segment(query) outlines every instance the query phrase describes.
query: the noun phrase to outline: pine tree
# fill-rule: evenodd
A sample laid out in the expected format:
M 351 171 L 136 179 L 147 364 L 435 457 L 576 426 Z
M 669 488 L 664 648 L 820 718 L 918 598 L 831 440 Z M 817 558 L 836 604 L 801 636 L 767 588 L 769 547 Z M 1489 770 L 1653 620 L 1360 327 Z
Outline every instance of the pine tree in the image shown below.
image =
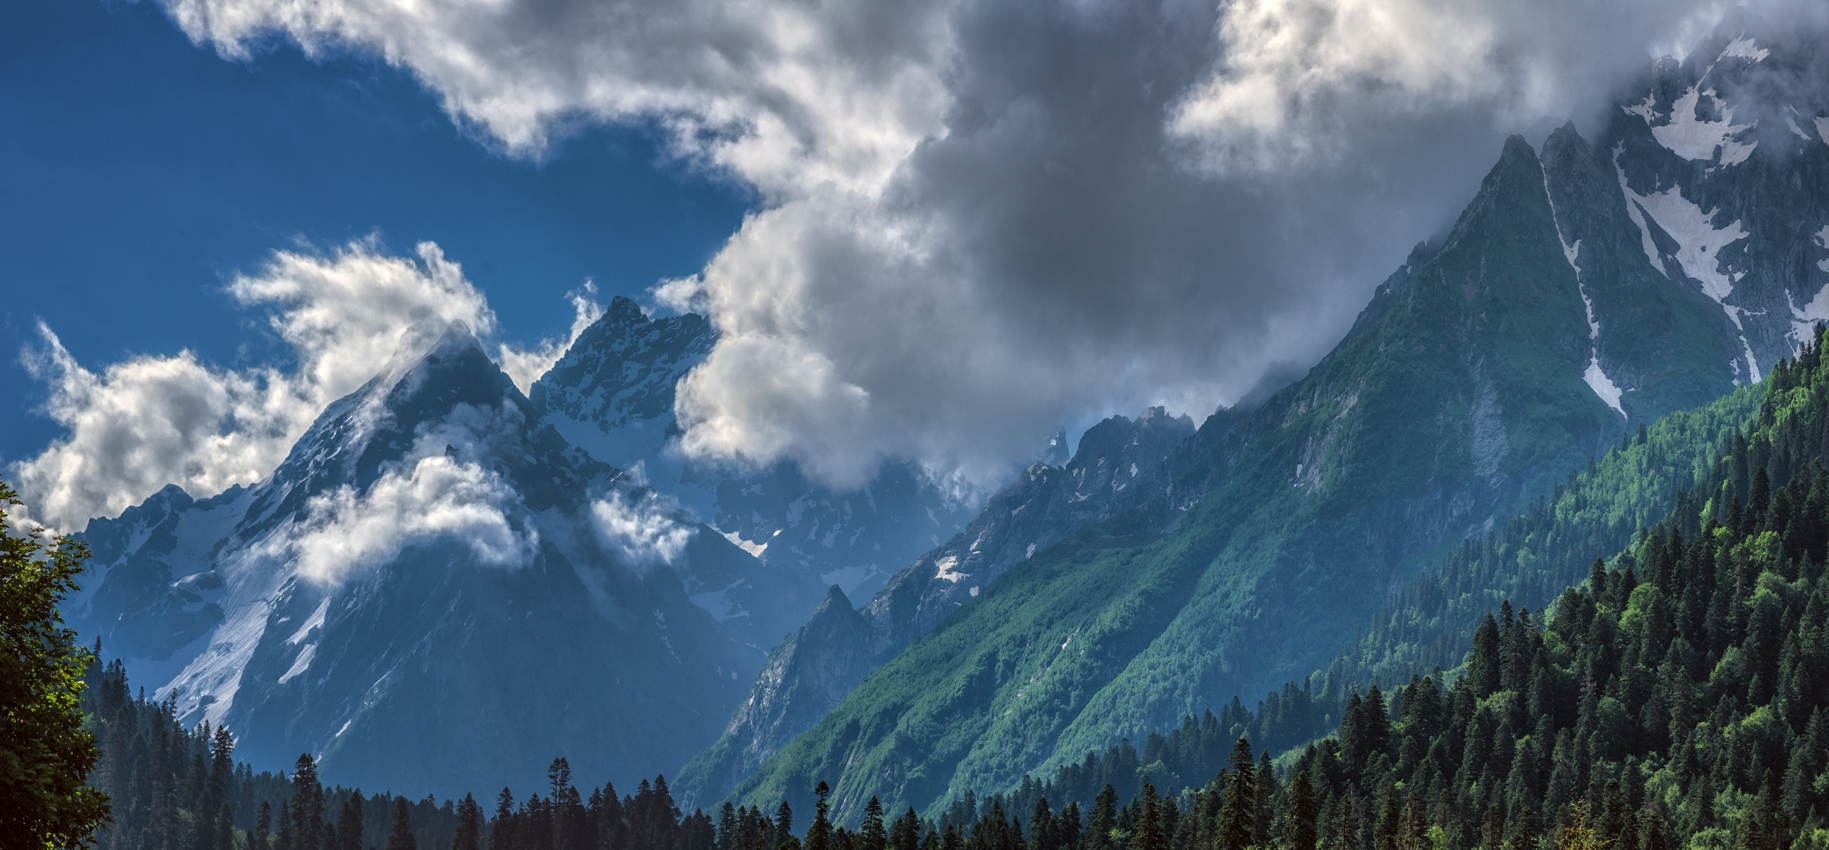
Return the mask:
M 888 837 L 883 819 L 883 807 L 876 797 L 872 796 L 866 804 L 863 818 L 857 834 L 857 850 L 885 850 L 888 843 Z
M 480 850 L 480 843 L 483 820 L 483 811 L 471 794 L 467 794 L 457 807 L 457 828 L 453 839 L 452 850 Z M 354 850 L 360 850 L 359 843 Z
M 1313 785 L 1306 770 L 1298 770 L 1290 783 L 1286 814 L 1285 834 L 1291 850 L 1316 850 L 1318 841 L 1317 826 L 1317 811 Z
M 1271 843 L 1271 836 L 1275 815 L 1273 803 L 1278 793 L 1276 778 L 1270 759 L 1269 752 L 1265 751 L 1261 755 L 1255 771 L 1255 813 L 1252 832 L 1252 846 L 1267 848 Z
M 411 808 L 405 797 L 396 797 L 385 850 L 416 850 L 416 839 L 411 824 Z
M 1111 846 L 1111 833 L 1117 826 L 1117 800 L 1115 788 L 1108 782 L 1095 798 L 1091 815 L 1088 820 L 1084 839 L 1089 850 L 1108 850 Z
M 1360 850 L 1361 814 L 1354 798 L 1350 794 L 1341 801 L 1340 807 L 1333 818 L 1329 850 Z
M 272 810 L 269 802 L 264 800 L 260 804 L 257 815 L 254 829 L 250 835 L 250 843 L 252 850 L 264 850 L 268 847 L 272 821 Z
M 1767 771 L 1759 792 L 1750 806 L 1743 821 L 1737 847 L 1741 850 L 1784 850 L 1791 845 L 1791 829 L 1789 815 L 1780 805 L 1780 786 L 1772 771 Z
M 301 754 L 296 763 L 292 779 L 292 794 L 290 811 L 292 822 L 292 850 L 324 850 L 324 794 L 318 780 L 315 760 L 309 753 Z
M 895 850 L 917 850 L 922 830 L 920 818 L 911 806 L 894 824 L 889 837 L 889 846 Z
M 1258 790 L 1254 753 L 1248 740 L 1241 738 L 1235 743 L 1229 758 L 1230 764 L 1226 772 L 1224 798 L 1219 817 L 1217 850 L 1241 850 L 1253 846 L 1258 822 Z
M 492 825 L 489 843 L 489 850 L 513 850 L 516 846 L 513 824 L 514 814 L 514 798 L 509 788 L 504 787 L 498 795 L 498 803 Z
M 822 780 L 815 788 L 816 801 L 814 819 L 807 832 L 804 846 L 809 850 L 831 850 L 832 827 L 828 817 L 828 805 L 827 798 L 830 793 L 830 787 Z
M 362 812 L 363 796 L 358 788 L 347 798 L 341 807 L 336 823 L 334 850 L 363 850 L 363 829 Z
M 1145 782 L 1141 794 L 1141 805 L 1135 831 L 1128 846 L 1129 850 L 1169 850 L 1167 836 L 1164 831 L 1161 820 L 1161 799 L 1153 785 Z
M 1475 699 L 1483 699 L 1498 690 L 1501 684 L 1502 664 L 1499 629 L 1491 614 L 1487 614 L 1474 633 L 1472 650 L 1469 656 L 1466 676 Z

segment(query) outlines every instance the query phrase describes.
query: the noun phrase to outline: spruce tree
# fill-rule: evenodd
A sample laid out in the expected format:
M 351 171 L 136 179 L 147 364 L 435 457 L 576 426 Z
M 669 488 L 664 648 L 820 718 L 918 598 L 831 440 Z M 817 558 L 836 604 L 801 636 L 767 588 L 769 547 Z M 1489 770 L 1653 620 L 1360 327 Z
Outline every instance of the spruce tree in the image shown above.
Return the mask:
M 1466 677 L 1475 699 L 1483 699 L 1498 690 L 1501 684 L 1502 664 L 1499 627 L 1491 615 L 1487 614 L 1474 633 L 1472 649 L 1468 657 Z
M 888 843 L 888 837 L 883 818 L 883 806 L 876 797 L 872 796 L 866 804 L 863 818 L 857 833 L 857 850 L 885 850 Z
M 416 840 L 411 823 L 411 812 L 410 805 L 405 797 L 396 797 L 395 799 L 389 833 L 384 850 L 416 850 Z
M 489 843 L 489 850 L 514 850 L 516 845 L 513 826 L 514 810 L 513 795 L 508 787 L 504 787 L 498 795 L 498 803 L 492 825 Z
M 483 823 L 483 811 L 471 794 L 466 794 L 463 800 L 457 804 L 457 828 L 453 839 L 452 850 L 480 850 L 480 842 Z
M 1107 782 L 1095 798 L 1092 811 L 1086 825 L 1086 833 L 1084 837 L 1088 850 L 1108 850 L 1111 846 L 1112 832 L 1117 826 L 1117 798 L 1115 788 Z
M 1152 783 L 1145 783 L 1141 792 L 1139 812 L 1135 829 L 1128 846 L 1129 850 L 1168 850 L 1167 837 L 1163 829 L 1161 819 L 1161 800 Z
M 1289 785 L 1286 813 L 1285 836 L 1291 850 L 1316 850 L 1318 842 L 1317 825 L 1317 809 L 1313 785 L 1306 770 L 1298 770 Z
M 911 806 L 894 824 L 889 836 L 889 846 L 895 850 L 917 850 L 921 836 L 922 828 L 920 818 Z
M 324 794 L 317 777 L 316 761 L 309 753 L 299 755 L 292 778 L 292 792 L 290 812 L 292 821 L 292 850 L 324 850 Z
M 827 798 L 830 793 L 830 787 L 822 780 L 815 788 L 816 801 L 814 819 L 807 832 L 804 846 L 809 850 L 831 850 L 832 826 L 828 818 L 828 805 Z
M 359 788 L 353 791 L 340 808 L 336 823 L 335 836 L 335 850 L 363 850 L 363 828 L 362 811 L 363 797 Z
M 1241 850 L 1253 846 L 1258 822 L 1258 788 L 1254 755 L 1249 741 L 1241 737 L 1233 747 L 1225 777 L 1224 799 L 1219 816 L 1217 850 Z

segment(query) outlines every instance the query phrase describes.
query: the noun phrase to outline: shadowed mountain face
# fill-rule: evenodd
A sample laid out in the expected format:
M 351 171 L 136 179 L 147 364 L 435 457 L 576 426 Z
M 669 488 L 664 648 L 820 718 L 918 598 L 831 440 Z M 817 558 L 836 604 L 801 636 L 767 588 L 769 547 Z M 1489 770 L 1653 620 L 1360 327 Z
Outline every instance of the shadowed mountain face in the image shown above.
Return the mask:
M 1723 38 L 1648 78 L 1649 99 L 1625 103 L 1597 142 L 1564 127 L 1537 153 L 1523 139 L 1510 139 L 1476 196 L 1441 243 L 1421 246 L 1378 290 L 1349 333 L 1307 376 L 1252 412 L 1221 412 L 1175 450 L 1151 493 L 1022 560 L 875 672 L 809 730 L 766 759 L 733 793 L 739 803 L 811 803 L 805 789 L 832 782 L 836 814 L 853 819 L 873 794 L 891 809 L 1009 788 L 1022 777 L 1243 694 L 1264 693 L 1325 663 L 1377 610 L 1388 592 L 1464 538 L 1521 509 L 1644 421 L 1718 397 L 1792 353 L 1829 282 L 1829 155 L 1822 102 L 1797 102 L 1792 120 L 1748 118 L 1785 111 L 1750 99 L 1760 81 L 1810 70 L 1785 64 L 1784 49 Z
M 172 487 L 115 520 L 97 520 L 84 535 L 95 549 L 93 591 L 69 604 L 70 622 L 131 662 L 136 676 L 177 701 L 182 719 L 228 724 L 250 762 L 281 767 L 303 752 L 321 753 L 326 778 L 414 793 L 451 793 L 539 781 L 552 757 L 564 754 L 579 771 L 620 777 L 669 771 L 711 740 L 765 658 L 755 635 L 785 633 L 804 615 L 794 602 L 813 593 L 797 574 L 758 562 L 668 499 L 565 442 L 488 358 L 466 329 L 446 332 L 422 358 L 390 370 L 328 409 L 269 480 L 198 502 Z M 744 592 L 695 599 L 707 587 Z

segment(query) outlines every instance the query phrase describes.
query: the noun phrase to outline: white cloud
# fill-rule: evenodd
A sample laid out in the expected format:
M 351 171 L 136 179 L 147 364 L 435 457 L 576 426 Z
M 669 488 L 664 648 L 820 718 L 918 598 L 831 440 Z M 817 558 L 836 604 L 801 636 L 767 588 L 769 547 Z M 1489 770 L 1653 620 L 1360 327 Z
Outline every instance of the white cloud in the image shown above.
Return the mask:
M 92 517 L 116 514 L 172 482 L 196 494 L 213 494 L 237 483 L 252 483 L 267 474 L 318 412 L 302 388 L 274 369 L 234 371 L 205 366 L 186 350 L 174 356 L 138 356 L 95 373 L 80 366 L 47 327 L 40 326 L 43 347 L 26 352 L 25 363 L 34 376 L 50 384 L 51 393 L 44 410 L 68 432 L 35 458 L 12 464 L 7 472 L 38 520 L 59 531 L 77 531 Z
M 696 529 L 682 521 L 683 510 L 671 497 L 644 490 L 632 498 L 619 491 L 610 492 L 609 498 L 593 501 L 589 507 L 592 525 L 604 545 L 622 554 L 629 564 L 638 568 L 660 564 L 670 565 L 683 554 Z
M 767 192 L 799 193 L 824 182 L 853 187 L 879 185 L 919 139 L 938 129 L 947 94 L 940 76 L 950 49 L 945 17 L 950 2 L 883 3 L 859 0 L 812 4 L 780 0 L 628 0 L 566 3 L 425 3 L 412 0 L 166 0 L 172 18 L 195 42 L 212 44 L 224 57 L 246 60 L 266 35 L 281 32 L 315 56 L 336 45 L 367 49 L 411 70 L 443 98 L 447 110 L 486 131 L 513 153 L 539 155 L 557 130 L 571 120 L 659 120 L 681 152 L 731 169 Z
M 462 320 L 482 335 L 493 331 L 496 321 L 483 296 L 433 243 L 418 245 L 415 258 L 386 256 L 373 240 L 361 240 L 324 254 L 279 251 L 256 273 L 234 276 L 226 289 L 241 305 L 270 311 L 270 327 L 290 349 L 294 363 L 223 369 L 200 361 L 188 350 L 172 355 L 140 355 L 95 372 L 77 363 L 49 328 L 40 327 L 41 343 L 22 354 L 28 370 L 51 389 L 44 411 L 67 431 L 37 456 L 10 465 L 7 472 L 37 520 L 56 530 L 77 531 L 92 517 L 115 515 L 171 483 L 196 496 L 212 495 L 234 484 L 253 484 L 269 474 L 328 403 L 357 389 L 401 352 L 410 356 L 432 340 L 416 336 Z M 540 363 L 545 353 L 524 354 L 504 345 L 502 356 L 525 374 Z M 594 305 L 577 295 L 580 318 Z
M 538 547 L 538 533 L 530 527 L 518 532 L 509 520 L 504 508 L 518 503 L 516 495 L 494 474 L 475 462 L 463 462 L 441 454 L 422 455 L 387 471 L 362 494 L 347 486 L 309 500 L 304 521 L 275 535 L 272 554 L 295 559 L 298 575 L 323 584 L 339 581 L 357 566 L 386 563 L 414 543 L 441 537 L 462 542 L 481 563 L 497 566 L 525 565 Z

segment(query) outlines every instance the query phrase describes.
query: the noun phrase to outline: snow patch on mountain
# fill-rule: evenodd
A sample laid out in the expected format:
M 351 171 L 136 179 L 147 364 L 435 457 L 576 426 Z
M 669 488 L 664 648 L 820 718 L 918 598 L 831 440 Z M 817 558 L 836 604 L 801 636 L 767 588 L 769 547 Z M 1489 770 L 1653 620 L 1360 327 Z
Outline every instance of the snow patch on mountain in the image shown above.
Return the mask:
M 1679 246 L 1675 258 L 1689 277 L 1700 283 L 1705 294 L 1720 303 L 1728 299 L 1740 274 L 1721 271 L 1720 249 L 1750 235 L 1738 220 L 1719 228 L 1713 226 L 1714 210 L 1705 211 L 1682 195 L 1679 187 L 1673 187 L 1647 195 L 1639 195 L 1626 188 L 1630 200 L 1636 202 Z
M 1746 356 L 1747 373 L 1754 384 L 1760 380 L 1760 374 L 1741 320 L 1741 310 L 1726 303 L 1743 272 L 1722 271 L 1721 249 L 1750 236 L 1739 219 L 1719 228 L 1714 226 L 1715 210 L 1705 211 L 1682 195 L 1680 187 L 1675 186 L 1643 196 L 1631 189 L 1618 160 L 1619 149 L 1615 148 L 1615 165 L 1621 189 L 1626 198 L 1629 215 L 1640 230 L 1643 246 L 1652 265 L 1670 275 L 1650 231 L 1649 223 L 1653 222 L 1678 245 L 1673 257 L 1683 274 L 1699 284 L 1704 294 L 1719 303 L 1735 326 Z
M 1592 356 L 1590 362 L 1583 376 L 1584 381 L 1602 401 L 1622 417 L 1628 416 L 1619 403 L 1623 392 L 1605 373 L 1599 364 L 1597 356 Z
M 963 575 L 955 569 L 960 565 L 960 559 L 958 555 L 948 555 L 936 561 L 935 566 L 936 571 L 935 578 L 953 583 L 959 582 Z
M 287 645 L 297 644 L 309 637 L 312 630 L 319 627 L 324 623 L 331 600 L 327 598 L 320 602 L 314 611 L 299 628 L 296 632 L 285 640 Z
M 317 644 L 313 643 L 304 647 L 288 670 L 277 679 L 278 684 L 285 684 L 304 672 L 308 669 L 315 655 Z
M 1819 138 L 1823 140 L 1825 144 L 1829 144 L 1829 117 L 1819 117 L 1814 119 L 1814 123 L 1818 131 Z
M 1800 345 L 1812 338 L 1814 325 L 1818 322 L 1829 322 L 1829 285 L 1824 285 L 1807 305 L 1800 308 L 1789 292 L 1785 293 L 1793 321 L 1789 337 L 1793 343 Z
M 1750 37 L 1741 37 L 1731 42 L 1721 53 L 1720 58 L 1738 57 L 1747 59 L 1753 62 L 1763 61 L 1769 54 L 1769 50 L 1757 47 L 1756 41 Z
M 723 532 L 722 535 L 730 542 L 750 555 L 759 559 L 763 557 L 770 544 L 765 542 L 759 544 L 751 541 L 744 540 L 738 533 L 734 532 Z
M 1643 102 L 1622 107 L 1625 112 L 1641 117 L 1661 145 L 1687 160 L 1703 162 L 1713 161 L 1719 151 L 1721 167 L 1737 165 L 1749 158 L 1757 146 L 1757 142 L 1745 143 L 1735 139 L 1739 134 L 1752 128 L 1753 124 L 1737 125 L 1732 123 L 1734 108 L 1726 105 L 1713 89 L 1701 90 L 1699 84 L 1689 88 L 1672 106 L 1668 118 L 1657 113 L 1655 94 L 1648 94 Z M 1712 121 L 1697 117 L 1698 107 L 1703 105 L 1703 97 L 1721 115 L 1721 119 Z

